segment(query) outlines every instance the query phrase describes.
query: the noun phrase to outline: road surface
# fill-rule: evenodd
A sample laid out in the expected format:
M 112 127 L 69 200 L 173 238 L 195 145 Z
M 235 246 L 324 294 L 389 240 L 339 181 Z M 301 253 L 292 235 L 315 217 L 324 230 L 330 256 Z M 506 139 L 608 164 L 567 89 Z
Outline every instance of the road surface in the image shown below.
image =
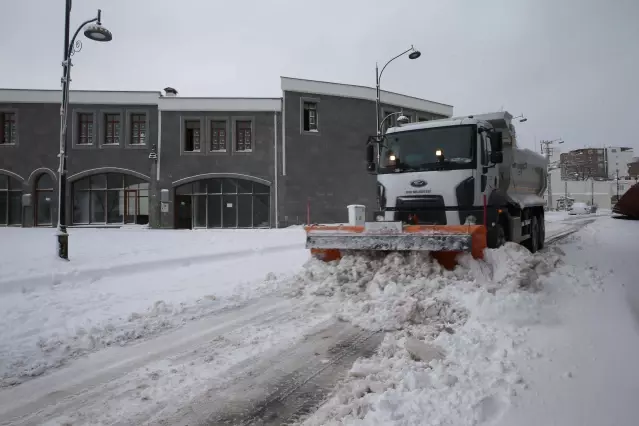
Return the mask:
M 174 331 L 135 345 L 113 347 L 91 354 L 49 374 L 0 392 L 0 425 L 82 424 L 87 423 L 185 425 L 271 425 L 280 424 L 308 413 L 324 400 L 335 384 L 357 358 L 371 355 L 383 338 L 383 333 L 368 332 L 333 318 L 327 309 L 297 305 L 294 301 L 285 297 L 273 296 L 189 323 Z M 547 243 L 551 244 L 568 236 L 597 218 L 569 218 L 547 232 Z M 268 339 L 274 336 L 277 343 L 270 345 Z

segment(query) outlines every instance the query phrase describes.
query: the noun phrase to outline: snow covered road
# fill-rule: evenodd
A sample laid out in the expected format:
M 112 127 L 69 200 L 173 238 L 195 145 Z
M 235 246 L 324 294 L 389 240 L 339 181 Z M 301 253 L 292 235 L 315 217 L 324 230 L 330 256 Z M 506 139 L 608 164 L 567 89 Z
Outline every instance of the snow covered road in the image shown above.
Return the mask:
M 74 242 L 83 253 L 68 263 L 55 259 L 53 249 L 44 254 L 42 247 L 50 248 L 51 230 L 7 229 L 0 230 L 8 244 L 3 244 L 0 268 L 0 367 L 0 387 L 13 385 L 70 362 L 80 356 L 106 347 L 122 345 L 151 337 L 225 308 L 239 305 L 268 291 L 270 281 L 297 271 L 308 257 L 299 238 L 299 232 L 284 231 L 277 234 L 259 231 L 250 238 L 241 232 L 236 240 L 227 232 L 198 233 L 168 232 L 165 243 L 160 245 L 158 232 L 139 230 L 74 230 Z M 114 256 L 110 263 L 94 261 L 94 254 L 98 257 L 108 254 Z M 30 246 L 25 246 L 24 237 L 17 231 L 41 231 L 28 234 Z M 33 253 L 41 252 L 42 259 L 37 265 L 32 262 Z M 110 232 L 114 241 L 109 245 L 104 243 L 105 232 Z M 224 252 L 228 246 L 233 252 Z
M 458 359 L 456 339 L 479 338 L 480 345 L 492 339 L 496 345 L 517 345 L 522 333 L 484 322 L 486 314 L 492 322 L 497 312 L 509 313 L 508 302 L 523 309 L 516 318 L 523 318 L 541 303 L 538 296 L 516 290 L 518 285 L 538 286 L 553 269 L 558 255 L 552 247 L 535 256 L 511 248 L 497 251 L 484 262 L 468 261 L 455 272 L 440 271 L 434 263 L 393 256 L 383 261 L 346 258 L 336 266 L 309 262 L 300 229 L 250 231 L 235 239 L 230 232 L 167 232 L 165 243 L 158 232 L 143 230 L 73 230 L 79 250 L 76 262 L 62 263 L 51 257 L 50 234 L 18 234 L 26 230 L 7 229 L 17 241 L 0 261 L 0 306 L 5 314 L 0 320 L 0 402 L 0 424 L 280 424 L 287 418 L 312 412 L 339 379 L 342 384 L 331 401 L 305 422 L 309 424 L 342 424 L 340 418 L 369 418 L 364 424 L 395 424 L 386 417 L 370 417 L 366 395 L 376 396 L 387 386 L 369 379 L 382 371 L 407 381 L 390 383 L 418 390 L 425 370 L 396 348 L 408 337 L 437 342 L 450 354 L 446 366 Z M 475 389 L 483 383 L 468 379 L 456 397 L 476 401 L 468 411 L 440 418 L 464 421 L 478 416 L 495 420 L 505 412 L 510 395 L 521 375 L 507 356 L 498 374 L 494 362 L 463 367 L 482 377 L 503 377 L 494 397 L 488 399 Z M 553 240 L 594 221 L 593 217 L 567 220 L 558 217 L 546 224 L 547 238 Z M 460 372 L 436 366 L 438 372 L 428 382 L 446 384 L 449 376 L 461 382 Z M 477 305 L 482 291 L 505 293 L 492 308 L 486 301 Z M 91 253 L 102 253 L 116 258 L 110 263 L 95 260 Z M 21 249 L 24 238 L 31 238 L 36 250 Z M 428 398 L 440 402 L 454 411 L 450 401 L 443 403 L 442 394 Z M 488 353 L 478 352 L 474 356 L 494 356 L 495 347 Z M 477 318 L 477 306 L 489 309 Z M 43 260 L 34 268 L 33 259 L 39 255 Z M 107 245 L 108 238 L 115 238 L 118 244 Z

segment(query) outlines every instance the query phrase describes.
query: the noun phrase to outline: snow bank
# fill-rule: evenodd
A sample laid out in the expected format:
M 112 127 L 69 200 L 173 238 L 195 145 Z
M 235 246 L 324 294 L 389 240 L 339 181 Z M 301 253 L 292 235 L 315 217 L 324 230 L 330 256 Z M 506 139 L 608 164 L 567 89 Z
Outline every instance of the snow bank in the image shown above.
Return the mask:
M 213 256 L 259 252 L 280 247 L 304 247 L 304 229 L 242 229 L 210 230 L 154 230 L 141 227 L 116 229 L 76 228 L 69 229 L 70 239 L 69 262 L 62 261 L 56 256 L 55 228 L 18 228 L 6 227 L 0 229 L 0 279 L 0 293 L 9 285 L 16 282 L 32 285 L 36 281 L 50 284 L 58 280 L 81 276 L 98 275 L 123 269 L 125 273 L 161 266 L 178 261 L 195 263 L 208 261 Z
M 561 250 L 551 250 L 533 255 L 520 245 L 509 243 L 499 249 L 488 251 L 485 260 L 479 261 L 466 255 L 454 271 L 446 271 L 426 256 L 420 254 L 379 256 L 346 256 L 338 262 L 326 264 L 313 260 L 309 261 L 293 292 L 296 297 L 318 299 L 334 304 L 338 316 L 364 328 L 386 332 L 384 342 L 373 357 L 356 361 L 350 375 L 329 400 L 303 423 L 307 425 L 369 424 L 434 425 L 476 424 L 499 419 L 511 403 L 527 386 L 513 357 L 516 353 L 530 359 L 539 355 L 526 344 L 526 333 L 532 325 L 545 323 L 553 318 L 544 284 L 555 275 L 557 266 L 561 265 Z M 560 275 L 567 283 L 572 277 Z
M 0 228 L 0 313 L 0 387 L 11 386 L 65 364 L 81 356 L 110 346 L 121 345 L 146 339 L 211 313 L 236 306 L 273 290 L 273 280 L 285 280 L 307 260 L 308 254 L 303 245 L 303 231 L 272 230 L 232 231 L 156 231 L 145 229 L 72 229 L 72 250 L 70 263 L 55 258 L 52 230 Z

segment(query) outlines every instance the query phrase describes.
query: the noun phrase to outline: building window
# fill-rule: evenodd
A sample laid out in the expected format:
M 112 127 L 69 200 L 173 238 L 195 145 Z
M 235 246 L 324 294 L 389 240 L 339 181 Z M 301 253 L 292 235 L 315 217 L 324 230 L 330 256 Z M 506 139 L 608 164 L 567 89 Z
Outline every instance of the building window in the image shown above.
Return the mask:
M 104 142 L 102 142 L 106 145 L 118 145 L 120 142 L 120 133 L 121 123 L 120 114 L 116 113 L 108 113 L 104 115 L 104 127 L 105 125 Z
M 201 180 L 176 187 L 175 193 L 176 217 L 176 228 L 261 228 L 270 226 L 270 188 L 266 185 L 248 180 L 227 178 L 214 178 Z
M 222 152 L 226 151 L 226 140 L 227 136 L 226 125 L 226 121 L 222 120 L 215 120 L 211 122 L 211 142 L 210 150 L 213 151 Z
M 252 147 L 252 143 L 251 120 L 236 120 L 236 151 L 251 151 Z
M 0 135 L 0 145 L 8 145 L 16 143 L 17 128 L 16 127 L 16 114 L 12 112 L 0 112 L 0 127 L 2 131 Z
M 0 226 L 15 225 L 22 225 L 22 184 L 16 179 L 6 175 L 0 175 Z
M 52 219 L 54 187 L 54 182 L 50 175 L 43 173 L 38 179 L 36 183 L 35 194 L 36 192 L 35 203 L 35 226 L 52 226 Z
M 93 144 L 93 113 L 78 113 L 78 136 L 77 145 L 89 145 Z
M 72 220 L 74 224 L 135 224 L 144 225 L 149 223 L 149 184 L 140 178 L 119 173 L 108 173 L 89 176 L 74 182 L 72 187 L 73 207 Z
M 200 152 L 201 134 L 200 120 L 185 120 L 184 151 L 189 152 Z
M 304 131 L 311 132 L 318 132 L 318 124 L 317 103 L 305 101 L 303 104 L 303 127 Z
M 144 145 L 146 142 L 147 127 L 146 129 L 147 122 L 145 113 L 134 113 L 130 115 L 131 119 L 130 141 L 131 145 Z

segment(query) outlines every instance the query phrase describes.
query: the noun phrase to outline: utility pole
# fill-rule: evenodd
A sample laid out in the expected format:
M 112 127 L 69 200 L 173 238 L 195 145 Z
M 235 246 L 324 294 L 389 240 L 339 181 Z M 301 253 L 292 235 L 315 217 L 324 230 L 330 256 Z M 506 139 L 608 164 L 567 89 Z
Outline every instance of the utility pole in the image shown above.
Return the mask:
M 556 139 L 556 140 L 540 140 L 541 149 L 541 153 L 544 154 L 548 163 L 547 168 L 548 207 L 548 210 L 552 210 L 552 183 L 551 174 L 550 159 L 552 151 L 551 144 L 555 142 L 559 144 L 563 143 L 563 140 Z
M 619 199 L 619 171 L 620 170 L 616 169 L 616 200 L 618 203 Z

